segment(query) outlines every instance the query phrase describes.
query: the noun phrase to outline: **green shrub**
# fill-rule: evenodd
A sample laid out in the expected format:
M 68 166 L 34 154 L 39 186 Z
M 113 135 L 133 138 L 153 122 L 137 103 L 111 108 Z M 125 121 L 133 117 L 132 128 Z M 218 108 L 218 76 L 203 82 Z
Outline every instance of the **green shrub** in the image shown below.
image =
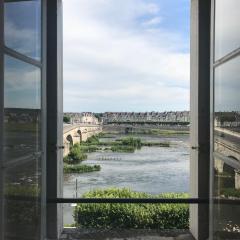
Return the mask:
M 85 144 L 91 144 L 98 145 L 99 143 L 99 137 L 96 135 L 94 135 L 90 137 L 86 140 Z
M 189 226 L 189 206 L 186 204 L 94 204 L 79 204 L 75 207 L 74 214 L 74 218 L 77 226 L 89 228 L 128 228 L 151 229 L 187 229 Z M 134 192 L 125 188 L 122 189 L 112 188 L 111 189 L 90 191 L 82 196 L 85 198 L 149 198 L 153 197 L 164 198 L 185 198 L 189 196 L 185 193 L 180 194 L 168 193 L 170 194 L 150 195 L 150 194 Z
M 88 172 L 99 171 L 101 170 L 101 166 L 99 165 L 92 165 L 94 166 L 88 165 L 70 165 L 66 164 L 68 165 L 64 165 L 64 173 L 84 173 Z
M 75 164 L 87 159 L 87 154 L 84 153 L 81 149 L 80 144 L 75 144 L 73 147 L 72 146 L 68 155 L 68 158 L 65 159 L 66 163 L 71 164 Z

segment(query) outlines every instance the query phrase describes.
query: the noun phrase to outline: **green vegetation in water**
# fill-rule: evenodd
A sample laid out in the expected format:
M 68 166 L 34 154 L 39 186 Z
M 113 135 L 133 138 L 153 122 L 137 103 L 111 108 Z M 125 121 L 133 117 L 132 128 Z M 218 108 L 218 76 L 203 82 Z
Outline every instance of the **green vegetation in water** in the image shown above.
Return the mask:
M 65 165 L 64 166 L 64 173 L 85 173 L 90 172 L 99 171 L 101 170 L 101 166 L 99 165 L 92 165 L 94 166 L 82 164 L 80 165 L 71 165 L 67 164 Z
M 191 132 L 188 131 L 180 130 L 176 130 L 160 129 L 151 129 L 151 133 L 153 134 L 160 135 L 187 135 Z
M 99 136 L 93 136 L 79 146 L 84 150 L 84 146 L 87 150 L 89 147 L 90 151 L 84 151 L 85 152 L 91 152 L 103 149 L 102 147 L 106 146 L 108 148 L 104 148 L 104 150 L 110 150 L 113 152 L 128 152 L 132 153 L 133 152 L 137 149 L 141 149 L 142 146 L 146 146 L 150 147 L 153 146 L 166 147 L 170 147 L 170 143 L 168 142 L 142 142 L 140 138 L 133 137 L 131 136 L 123 138 L 117 139 L 114 141 L 104 142 L 100 142 L 99 140 Z M 92 147 L 93 149 L 90 148 Z
M 132 153 L 134 152 L 136 148 L 132 146 L 114 145 L 116 146 L 113 146 L 109 149 L 113 152 L 125 152 Z
M 68 155 L 64 157 L 64 173 L 83 173 L 87 172 L 100 171 L 101 169 L 100 165 L 92 165 L 94 166 L 78 164 L 87 159 L 87 152 L 94 152 L 99 149 L 99 147 L 92 145 L 86 145 L 82 146 L 79 144 L 75 144 L 73 147 L 72 146 Z
M 170 147 L 170 143 L 168 142 L 142 142 L 142 146 L 148 146 L 149 147 L 153 146 L 166 147 Z
M 86 140 L 86 142 L 81 143 L 84 145 L 92 144 L 90 145 L 98 145 L 100 143 L 99 140 L 100 135 L 94 135 L 90 137 Z
M 136 228 L 141 229 L 189 229 L 189 208 L 188 204 L 116 204 L 118 203 L 110 204 L 94 204 L 79 204 L 75 207 L 74 216 L 76 226 L 88 228 L 97 228 L 106 229 L 113 228 L 132 229 Z M 156 195 L 152 195 L 145 193 L 134 192 L 129 189 L 125 188 L 120 189 L 116 188 L 109 188 L 111 189 L 99 190 L 95 190 L 84 194 L 82 198 L 156 198 L 187 198 L 189 194 L 183 193 L 168 193 Z
M 77 164 L 87 159 L 87 154 L 80 148 L 80 144 L 75 144 L 75 145 L 71 147 L 69 154 L 65 157 L 64 158 L 64 162 L 68 164 Z

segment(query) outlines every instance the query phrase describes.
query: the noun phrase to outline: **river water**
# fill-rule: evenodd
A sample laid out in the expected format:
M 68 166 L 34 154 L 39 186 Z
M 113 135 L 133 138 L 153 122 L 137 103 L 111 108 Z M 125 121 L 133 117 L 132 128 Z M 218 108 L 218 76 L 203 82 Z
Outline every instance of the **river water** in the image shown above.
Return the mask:
M 80 197 L 83 193 L 96 188 L 121 187 L 126 187 L 136 191 L 156 194 L 166 192 L 189 192 L 189 135 L 169 136 L 170 137 L 138 135 L 143 141 L 156 142 L 169 142 L 171 147 L 144 147 L 132 153 L 97 152 L 88 154 L 88 160 L 84 162 L 85 164 L 94 165 L 94 164 L 101 165 L 101 171 L 81 174 L 66 174 L 64 181 L 64 197 Z M 65 206 L 65 215 L 64 224 L 73 222 L 71 210 L 70 209 L 70 205 Z M 103 138 L 101 141 L 113 141 L 114 139 Z M 117 135 L 113 138 L 120 138 L 124 136 Z

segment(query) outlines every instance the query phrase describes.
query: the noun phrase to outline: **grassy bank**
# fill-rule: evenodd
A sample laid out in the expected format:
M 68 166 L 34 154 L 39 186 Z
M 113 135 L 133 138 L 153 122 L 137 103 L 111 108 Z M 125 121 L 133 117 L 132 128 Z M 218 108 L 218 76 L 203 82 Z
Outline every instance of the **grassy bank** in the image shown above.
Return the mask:
M 99 171 L 101 170 L 101 166 L 99 165 L 92 165 L 94 166 L 82 164 L 80 165 L 73 165 L 65 164 L 64 167 L 64 173 L 85 173 L 90 172 Z
M 186 204 L 79 204 L 75 207 L 74 214 L 74 218 L 77 226 L 89 228 L 103 228 L 107 229 L 112 228 L 125 228 L 154 229 L 187 229 L 189 226 L 189 206 Z M 144 193 L 135 192 L 125 188 L 122 189 L 112 188 L 111 189 L 90 191 L 82 196 L 85 198 L 150 198 L 154 197 L 161 198 L 186 198 L 189 196 L 183 193 L 179 194 L 170 193 L 166 194 L 152 195 Z

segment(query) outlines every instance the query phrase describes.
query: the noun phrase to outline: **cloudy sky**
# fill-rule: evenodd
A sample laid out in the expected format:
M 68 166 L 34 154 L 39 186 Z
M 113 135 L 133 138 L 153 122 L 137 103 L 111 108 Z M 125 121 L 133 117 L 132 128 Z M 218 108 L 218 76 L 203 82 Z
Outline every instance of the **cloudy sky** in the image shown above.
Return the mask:
M 84 111 L 102 112 L 109 111 L 150 111 L 189 110 L 189 72 L 190 68 L 189 49 L 189 0 L 63 0 L 64 20 L 64 111 L 73 111 L 77 112 Z

